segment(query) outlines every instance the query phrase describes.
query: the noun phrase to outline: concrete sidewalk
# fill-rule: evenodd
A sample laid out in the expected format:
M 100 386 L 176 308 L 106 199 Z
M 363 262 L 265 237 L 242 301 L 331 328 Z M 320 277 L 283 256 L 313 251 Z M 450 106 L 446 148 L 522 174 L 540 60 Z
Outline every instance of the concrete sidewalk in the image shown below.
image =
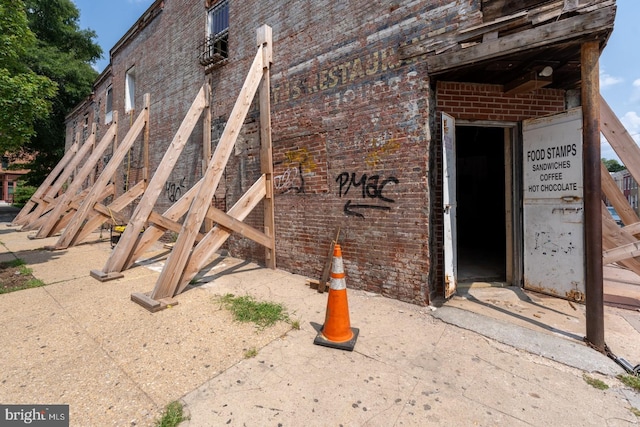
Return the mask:
M 572 315 L 527 293 L 536 308 L 528 311 L 509 298 L 472 291 L 472 298 L 458 297 L 439 309 L 420 307 L 349 289 L 351 325 L 361 330 L 353 353 L 312 345 L 318 329 L 324 321 L 327 296 L 305 287 L 305 278 L 279 270 L 272 271 L 229 257 L 221 257 L 204 273 L 200 283 L 178 296 L 179 305 L 153 315 L 129 300 L 131 292 L 151 291 L 162 267 L 162 251 L 113 282 L 100 283 L 89 277 L 89 270 L 102 267 L 111 251 L 109 243 L 92 235 L 93 241 L 55 253 L 40 249 L 57 239 L 32 240 L 8 224 L 0 224 L 0 261 L 14 257 L 22 258 L 48 286 L 0 295 L 0 341 L 4 349 L 0 401 L 6 403 L 70 404 L 72 426 L 151 426 L 166 403 L 181 398 L 190 417 L 182 427 L 229 425 L 337 426 L 442 425 L 639 425 L 639 420 L 629 408 L 640 408 L 640 398 L 614 377 L 623 370 L 611 360 L 581 344 L 581 305 Z M 233 322 L 214 297 L 228 293 L 283 303 L 301 327 L 298 331 L 283 323 L 263 331 Z M 635 364 L 640 332 L 633 327 L 610 333 L 611 320 L 607 320 L 607 344 Z M 592 387 L 582 379 L 586 372 L 610 385 L 605 392 Z M 638 320 L 638 312 L 624 311 L 629 325 Z M 257 357 L 244 359 L 247 349 L 258 348 Z M 617 309 L 605 308 L 608 317 Z M 483 314 L 470 306 L 484 307 Z M 499 319 L 490 312 L 505 314 Z

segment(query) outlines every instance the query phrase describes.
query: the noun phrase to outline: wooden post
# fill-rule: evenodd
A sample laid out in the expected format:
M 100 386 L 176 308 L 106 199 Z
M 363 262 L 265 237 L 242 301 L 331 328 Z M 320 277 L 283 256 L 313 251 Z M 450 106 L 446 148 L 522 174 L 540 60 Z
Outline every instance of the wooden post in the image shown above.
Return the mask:
M 143 129 L 148 122 L 148 110 L 150 102 L 150 98 L 149 94 L 144 94 L 144 108 L 135 121 L 116 152 L 114 154 L 92 187 L 89 193 L 84 199 L 69 224 L 64 231 L 54 248 L 59 249 L 67 248 L 74 240 L 80 231 L 88 215 L 100 198 L 103 191 L 116 173 L 118 168 Z
M 258 46 L 263 46 L 263 76 L 259 91 L 260 113 L 260 127 L 261 149 L 260 153 L 261 171 L 265 176 L 266 197 L 264 201 L 264 233 L 271 238 L 269 246 L 265 246 L 265 261 L 267 268 L 276 269 L 275 246 L 275 224 L 273 180 L 273 169 L 270 108 L 270 66 L 273 61 L 272 42 L 272 31 L 271 27 L 264 25 L 257 30 L 257 42 Z
M 142 229 L 165 186 L 167 180 L 203 110 L 205 102 L 204 97 L 204 89 L 201 88 L 159 165 L 146 190 L 143 197 L 132 216 L 130 221 L 102 271 L 92 271 L 91 275 L 101 280 L 112 273 L 121 272 L 125 267 L 130 256 L 134 251 Z
M 21 221 L 30 213 L 37 203 L 42 203 L 42 201 L 39 202 L 35 200 L 41 200 L 46 194 L 55 180 L 58 179 L 65 168 L 76 154 L 80 145 L 78 139 L 76 139 L 69 149 L 36 191 L 14 219 L 13 222 L 14 225 L 20 225 L 25 224 Z
M 204 176 L 208 164 L 211 159 L 211 141 L 212 143 L 211 134 L 212 131 L 211 126 L 211 100 L 212 96 L 211 83 L 211 79 L 210 75 L 206 84 L 205 83 L 206 99 L 203 126 L 203 148 L 202 171 L 202 175 Z M 205 219 L 205 232 L 208 232 L 213 226 L 211 219 Z
M 150 298 L 155 300 L 173 297 L 190 255 L 197 234 L 202 224 L 210 204 L 224 171 L 225 167 L 262 77 L 263 69 L 263 59 L 262 48 L 256 54 L 249 73 L 245 81 L 217 147 L 209 164 L 201 186 L 196 197 L 192 203 L 180 233 L 172 251 L 168 258 Z
M 50 213 L 47 222 L 41 226 L 35 238 L 43 238 L 51 236 L 53 230 L 63 214 L 67 211 L 69 204 L 82 187 L 84 181 L 89 175 L 102 154 L 106 148 L 111 142 L 115 134 L 115 126 L 112 125 L 107 132 L 98 145 L 91 154 L 88 159 L 80 169 L 67 189 L 67 190 L 61 197 L 61 199 Z
M 599 41 L 590 41 L 582 44 L 581 51 L 582 102 L 583 118 L 583 166 L 584 188 L 585 230 L 585 256 L 586 270 L 585 274 L 586 306 L 586 339 L 593 347 L 601 352 L 605 351 L 604 332 L 604 310 L 602 248 L 602 235 L 600 147 L 599 72 Z

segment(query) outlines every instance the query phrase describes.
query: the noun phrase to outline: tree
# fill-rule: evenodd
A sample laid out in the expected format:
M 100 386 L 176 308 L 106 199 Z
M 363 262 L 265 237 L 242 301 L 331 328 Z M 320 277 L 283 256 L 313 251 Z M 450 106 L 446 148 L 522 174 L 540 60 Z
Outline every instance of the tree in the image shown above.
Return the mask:
M 602 158 L 601 160 L 609 172 L 616 172 L 627 169 L 622 165 L 616 160 L 614 159 L 608 159 Z
M 25 62 L 29 50 L 35 46 L 36 38 L 29 28 L 23 2 L 13 0 L 0 0 L 0 153 L 17 150 L 28 142 L 36 134 L 35 123 L 46 119 L 52 109 L 51 99 L 55 96 L 57 85 L 47 77 L 35 73 Z
M 52 102 L 52 110 L 50 116 L 38 117 L 35 123 L 35 133 L 26 145 L 27 150 L 37 154 L 30 166 L 32 171 L 27 177 L 28 182 L 35 185 L 39 184 L 56 164 L 64 153 L 65 133 L 65 117 L 72 109 L 90 94 L 98 74 L 90 65 L 102 56 L 102 51 L 99 45 L 95 43 L 96 33 L 88 29 L 81 29 L 79 25 L 80 12 L 71 0 L 25 0 L 24 4 L 30 30 L 35 34 L 37 41 L 27 49 L 26 62 L 33 71 L 48 78 L 58 84 L 58 91 Z

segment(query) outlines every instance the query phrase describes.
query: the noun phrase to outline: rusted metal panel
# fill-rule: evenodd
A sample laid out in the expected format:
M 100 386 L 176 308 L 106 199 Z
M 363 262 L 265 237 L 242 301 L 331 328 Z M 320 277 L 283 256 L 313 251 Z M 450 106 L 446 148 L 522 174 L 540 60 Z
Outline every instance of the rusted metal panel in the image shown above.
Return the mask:
M 584 303 L 585 282 L 584 263 L 584 221 L 581 132 L 582 121 L 580 108 L 562 114 L 523 122 L 523 169 L 524 213 L 524 268 L 525 288 Z

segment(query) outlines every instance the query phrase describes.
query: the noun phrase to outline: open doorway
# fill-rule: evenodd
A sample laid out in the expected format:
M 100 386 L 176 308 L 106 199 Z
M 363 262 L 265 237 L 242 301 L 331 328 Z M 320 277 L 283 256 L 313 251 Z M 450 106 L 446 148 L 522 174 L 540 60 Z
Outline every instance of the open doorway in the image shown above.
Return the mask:
M 505 207 L 505 135 L 504 128 L 496 127 L 456 126 L 456 166 L 457 226 L 457 262 L 459 283 L 481 282 L 506 282 L 506 233 L 507 229 Z

